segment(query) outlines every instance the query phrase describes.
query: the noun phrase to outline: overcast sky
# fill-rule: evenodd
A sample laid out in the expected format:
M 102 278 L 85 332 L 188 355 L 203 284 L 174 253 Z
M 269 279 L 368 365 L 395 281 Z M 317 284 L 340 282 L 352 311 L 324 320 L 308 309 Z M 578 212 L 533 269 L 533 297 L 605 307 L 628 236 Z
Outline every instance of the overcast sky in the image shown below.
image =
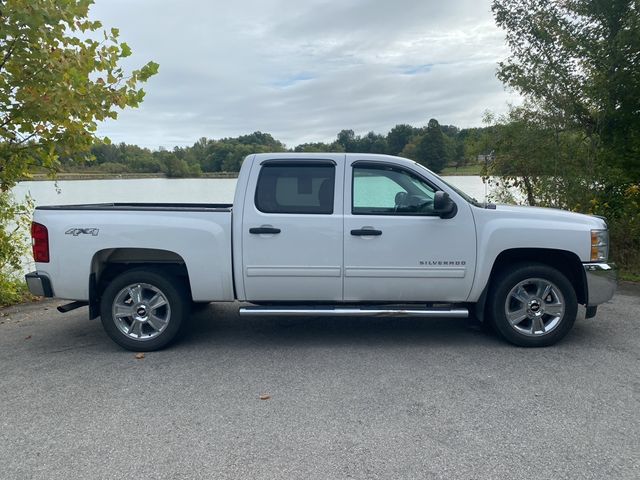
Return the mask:
M 430 118 L 461 127 L 480 125 L 484 110 L 503 112 L 516 98 L 495 78 L 496 63 L 507 55 L 502 32 L 493 23 L 489 0 L 172 0 L 96 0 L 91 13 L 107 27 L 119 27 L 122 39 L 132 47 L 134 54 L 123 63 L 130 69 L 152 60 L 160 64 L 159 73 L 145 85 L 146 97 L 140 108 L 122 112 L 118 120 L 103 123 L 98 132 L 113 139 L 152 148 L 193 144 L 199 137 L 218 138 L 259 131 L 268 132 L 290 146 L 305 142 L 333 140 L 340 129 L 350 128 L 361 135 L 371 130 L 384 134 L 398 122 L 424 126 Z

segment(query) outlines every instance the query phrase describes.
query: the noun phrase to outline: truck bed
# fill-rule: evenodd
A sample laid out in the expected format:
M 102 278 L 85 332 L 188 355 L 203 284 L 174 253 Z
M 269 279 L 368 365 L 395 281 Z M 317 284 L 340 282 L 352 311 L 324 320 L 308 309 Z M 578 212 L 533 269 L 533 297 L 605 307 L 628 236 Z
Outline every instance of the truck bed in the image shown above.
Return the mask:
M 95 265 L 109 258 L 117 258 L 126 263 L 127 257 L 133 261 L 150 256 L 161 263 L 169 255 L 185 266 L 194 282 L 191 292 L 194 301 L 229 301 L 234 300 L 231 257 L 232 204 L 181 203 L 99 203 L 91 204 L 38 206 L 34 214 L 34 222 L 47 226 L 51 261 L 38 265 L 38 270 L 53 278 L 64 278 L 65 281 L 54 282 L 53 291 L 57 297 L 86 301 L 89 296 L 89 276 L 97 271 Z

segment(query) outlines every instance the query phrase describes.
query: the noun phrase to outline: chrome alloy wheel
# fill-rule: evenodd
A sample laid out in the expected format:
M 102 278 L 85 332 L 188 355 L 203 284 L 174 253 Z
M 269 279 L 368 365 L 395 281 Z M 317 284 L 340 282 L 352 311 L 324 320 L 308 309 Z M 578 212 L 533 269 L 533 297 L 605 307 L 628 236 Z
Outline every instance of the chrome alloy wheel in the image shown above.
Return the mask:
M 144 283 L 136 283 L 127 286 L 118 292 L 112 304 L 112 314 L 114 322 L 120 332 L 132 339 L 139 341 L 151 340 L 161 334 L 169 324 L 171 317 L 171 311 L 169 303 L 164 293 L 155 286 Z
M 520 282 L 511 289 L 506 298 L 505 305 L 505 315 L 512 328 L 521 334 L 529 336 L 539 336 L 547 334 L 553 330 L 561 323 L 565 310 L 565 300 L 559 288 L 548 280 L 540 278 L 530 278 Z

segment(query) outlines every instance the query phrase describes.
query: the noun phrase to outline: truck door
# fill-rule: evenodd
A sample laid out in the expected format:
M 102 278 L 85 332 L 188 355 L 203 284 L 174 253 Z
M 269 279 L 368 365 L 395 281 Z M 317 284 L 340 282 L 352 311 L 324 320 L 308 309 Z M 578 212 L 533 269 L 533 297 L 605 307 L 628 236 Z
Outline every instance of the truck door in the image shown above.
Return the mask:
M 344 301 L 391 301 L 404 302 L 427 301 L 465 301 L 472 286 L 476 256 L 476 232 L 469 204 L 457 198 L 457 213 L 453 218 L 443 219 L 433 212 L 433 199 L 437 188 L 417 171 L 405 166 L 377 161 L 347 161 L 344 202 L 345 226 L 344 252 L 345 264 Z
M 254 165 L 250 174 L 244 208 L 242 228 L 243 276 L 246 300 L 251 301 L 342 301 L 343 223 L 342 189 L 344 174 L 344 154 L 331 159 L 315 159 L 297 160 L 293 158 L 266 160 Z

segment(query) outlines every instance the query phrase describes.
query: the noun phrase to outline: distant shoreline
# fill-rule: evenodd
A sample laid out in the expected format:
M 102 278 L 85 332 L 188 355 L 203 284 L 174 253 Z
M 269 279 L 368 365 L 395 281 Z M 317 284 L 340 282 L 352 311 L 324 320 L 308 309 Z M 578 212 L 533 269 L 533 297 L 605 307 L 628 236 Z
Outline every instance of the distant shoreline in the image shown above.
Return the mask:
M 30 181 L 64 181 L 87 180 L 112 180 L 135 179 L 153 179 L 157 178 L 166 179 L 200 179 L 204 178 L 223 179 L 234 179 L 238 177 L 238 172 L 214 172 L 210 173 L 203 173 L 199 175 L 193 175 L 181 177 L 170 177 L 161 173 L 123 173 L 119 174 L 107 173 L 58 173 L 54 179 L 46 174 L 34 174 L 29 178 L 24 178 L 20 180 L 21 182 Z

